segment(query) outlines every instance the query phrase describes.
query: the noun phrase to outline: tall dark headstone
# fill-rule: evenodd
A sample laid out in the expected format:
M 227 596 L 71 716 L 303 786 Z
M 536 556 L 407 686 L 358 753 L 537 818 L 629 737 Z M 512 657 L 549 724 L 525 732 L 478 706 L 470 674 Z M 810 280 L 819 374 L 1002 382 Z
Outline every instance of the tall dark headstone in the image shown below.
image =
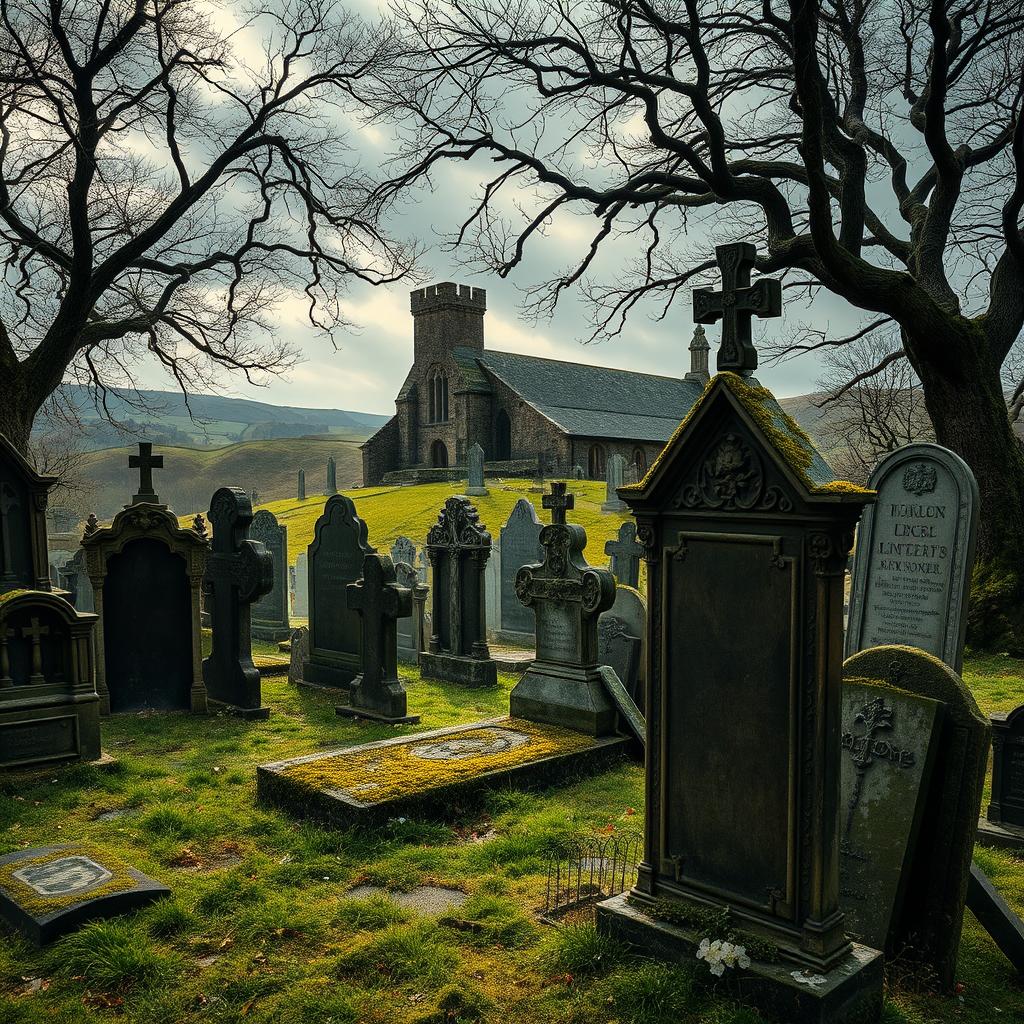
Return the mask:
M 398 584 L 394 565 L 388 555 L 368 554 L 364 559 L 362 578 L 347 587 L 347 606 L 360 616 L 362 631 L 361 671 L 350 684 L 350 705 L 337 707 L 337 713 L 347 717 L 365 717 L 392 724 L 414 724 L 420 717 L 407 715 L 407 694 L 397 674 L 397 620 L 412 613 L 412 590 Z
M 607 540 L 604 551 L 610 556 L 610 568 L 619 584 L 635 588 L 639 587 L 640 561 L 645 548 L 636 541 L 636 524 L 632 521 L 627 521 L 620 526 L 616 540 Z
M 979 506 L 977 483 L 968 465 L 953 453 L 935 444 L 912 444 L 890 454 L 874 470 L 867 485 L 878 492 L 878 503 L 867 512 L 858 530 L 846 644 L 847 657 L 865 648 L 887 644 L 908 644 L 939 657 L 958 673 L 961 669 Z
M 212 625 L 212 651 L 202 664 L 203 675 L 210 699 L 245 718 L 262 719 L 269 717 L 269 709 L 262 706 L 260 674 L 251 658 L 251 605 L 273 587 L 274 566 L 272 556 L 262 543 L 248 539 L 248 530 L 253 518 L 249 496 L 239 487 L 222 487 L 212 496 L 209 516 L 213 531 L 212 551 L 203 583 Z
M 501 639 L 507 642 L 533 645 L 534 641 L 535 617 L 531 609 L 523 605 L 516 595 L 515 584 L 517 573 L 522 566 L 542 562 L 544 555 L 540 540 L 543 524 L 538 517 L 533 503 L 526 499 L 519 499 L 499 535 L 500 569 L 500 614 L 498 623 Z
M 251 606 L 251 634 L 256 639 L 273 642 L 278 642 L 290 636 L 287 553 L 288 555 L 287 527 L 279 524 L 276 517 L 268 510 L 261 510 L 254 515 L 249 531 L 249 538 L 264 545 L 271 555 L 274 567 L 274 577 L 272 589 Z
M 0 433 L 0 593 L 16 589 L 52 590 L 48 561 L 46 522 L 46 511 L 49 491 L 57 481 L 55 477 L 39 476 L 21 454 L 4 436 Z
M 306 499 L 306 486 L 304 470 L 299 470 L 297 476 L 297 500 L 302 501 Z
M 365 556 L 376 552 L 368 543 L 367 524 L 357 515 L 354 503 L 346 495 L 338 494 L 328 499 L 323 513 L 316 523 L 313 542 L 308 546 L 310 657 L 304 669 L 305 682 L 344 688 L 361 672 L 361 626 L 358 613 L 347 605 L 347 587 L 361 577 Z
M 479 519 L 479 514 L 468 498 L 458 495 L 447 499 L 437 521 L 428 532 L 426 549 L 433 569 L 433 602 L 432 631 L 428 651 L 420 655 L 421 674 L 427 678 L 438 678 L 474 686 L 497 685 L 496 665 L 489 652 L 486 634 L 486 599 L 485 566 L 491 551 L 491 537 Z
M 329 456 L 327 463 L 327 484 L 326 495 L 331 496 L 338 494 L 336 468 L 336 462 L 333 456 Z
M 566 523 L 563 503 L 547 502 L 554 522 L 542 529 L 539 540 L 545 552 L 543 563 L 520 566 L 515 577 L 515 592 L 522 603 L 533 612 L 536 620 L 536 657 L 510 695 L 510 711 L 513 716 L 558 725 L 599 737 L 615 731 L 616 713 L 599 673 L 598 620 L 601 612 L 613 605 L 616 581 L 608 570 L 589 566 L 582 553 L 588 539 L 582 526 Z M 554 496 L 563 497 L 565 483 L 551 485 Z

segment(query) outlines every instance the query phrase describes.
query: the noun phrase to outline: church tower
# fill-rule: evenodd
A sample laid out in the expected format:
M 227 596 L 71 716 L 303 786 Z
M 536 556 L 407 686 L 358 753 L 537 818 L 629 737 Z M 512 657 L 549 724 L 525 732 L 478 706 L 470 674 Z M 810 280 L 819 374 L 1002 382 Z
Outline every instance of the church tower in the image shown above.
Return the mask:
M 484 347 L 484 315 L 486 311 L 486 290 L 444 282 L 412 291 L 410 295 L 410 307 L 414 322 L 414 361 L 421 366 L 443 358 L 453 347 L 467 347 L 482 351 Z

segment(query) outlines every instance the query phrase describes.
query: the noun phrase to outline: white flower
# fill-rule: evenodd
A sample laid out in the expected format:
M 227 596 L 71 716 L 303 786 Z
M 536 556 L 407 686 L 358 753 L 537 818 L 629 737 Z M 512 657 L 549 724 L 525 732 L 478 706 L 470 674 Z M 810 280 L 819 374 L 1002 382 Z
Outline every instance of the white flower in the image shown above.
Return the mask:
M 749 968 L 750 962 L 744 947 L 725 940 L 711 940 L 704 938 L 699 945 L 696 954 L 697 959 L 705 961 L 711 974 L 716 977 L 721 977 L 727 968 Z

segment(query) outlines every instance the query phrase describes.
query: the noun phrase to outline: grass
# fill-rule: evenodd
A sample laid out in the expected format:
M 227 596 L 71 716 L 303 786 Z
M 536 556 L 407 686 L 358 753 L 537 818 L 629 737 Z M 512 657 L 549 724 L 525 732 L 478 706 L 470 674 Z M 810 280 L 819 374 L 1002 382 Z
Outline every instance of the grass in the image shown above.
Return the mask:
M 259 763 L 415 731 L 338 719 L 329 693 L 290 687 L 282 676 L 264 680 L 264 701 L 274 712 L 268 722 L 174 714 L 118 716 L 104 723 L 104 747 L 119 760 L 115 771 L 81 765 L 20 780 L 0 780 L 0 853 L 60 841 L 92 842 L 170 885 L 174 897 L 126 918 L 94 923 L 42 952 L 6 935 L 0 943 L 0 1020 L 7 1024 L 117 1021 L 128 1024 L 457 1024 L 472 1021 L 533 1024 L 761 1024 L 756 1013 L 691 985 L 697 965 L 678 969 L 636 958 L 583 922 L 557 931 L 536 922 L 544 898 L 546 858 L 576 836 L 641 827 L 643 772 L 631 764 L 542 793 L 496 790 L 472 817 L 446 825 L 406 820 L 368 834 L 323 829 L 254 805 L 255 767 Z M 980 1024 L 1024 1016 L 1024 990 L 1008 963 L 968 914 L 958 973 L 963 1001 L 900 991 L 889 994 L 885 1024 L 949 1021 Z M 403 668 L 412 706 L 424 716 L 419 730 L 494 716 L 507 710 L 511 676 L 490 692 L 444 686 Z M 348 891 L 367 882 L 394 892 L 424 884 L 451 885 L 468 893 L 468 902 L 437 918 L 422 917 L 381 895 L 352 900 Z M 972 659 L 965 672 L 984 711 L 1006 706 L 1024 677 L 1024 663 L 1005 659 Z M 1024 912 L 1024 862 L 980 848 L 976 857 L 1011 905 Z

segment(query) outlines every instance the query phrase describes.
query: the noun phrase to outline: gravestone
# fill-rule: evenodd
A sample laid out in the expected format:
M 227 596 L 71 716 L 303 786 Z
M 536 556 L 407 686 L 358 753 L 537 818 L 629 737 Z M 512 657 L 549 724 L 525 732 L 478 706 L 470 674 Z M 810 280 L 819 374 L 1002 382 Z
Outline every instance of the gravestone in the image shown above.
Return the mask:
M 395 564 L 404 563 L 415 567 L 417 551 L 416 546 L 410 538 L 403 536 L 399 536 L 395 541 L 390 550 L 392 560 Z
M 420 549 L 417 558 L 416 565 L 421 584 L 429 585 L 429 575 L 430 563 L 425 549 Z
M 306 487 L 304 470 L 299 470 L 297 476 L 297 499 L 302 502 L 306 497 Z
M 248 534 L 251 539 L 264 545 L 273 560 L 273 584 L 269 592 L 258 599 L 251 607 L 251 633 L 254 638 L 275 643 L 288 638 L 291 632 L 288 603 L 287 527 L 280 525 L 273 513 L 262 509 L 254 515 Z
M 841 1024 L 877 1020 L 882 1000 L 882 955 L 847 938 L 839 891 L 842 588 L 855 524 L 872 493 L 838 481 L 808 438 L 769 392 L 748 376 L 756 366 L 747 310 L 760 307 L 757 291 L 777 294 L 779 283 L 747 285 L 754 247 L 744 244 L 717 248 L 725 288 L 706 305 L 724 318 L 719 370 L 642 482 L 621 491 L 636 521 L 648 569 L 646 806 L 643 859 L 632 891 L 598 904 L 598 932 L 627 941 L 640 953 L 680 962 L 693 958 L 703 929 L 684 923 L 698 914 L 727 913 L 740 937 L 748 931 L 774 944 L 777 964 L 753 958 L 732 989 L 784 1021 Z
M 262 705 L 260 673 L 251 659 L 251 606 L 273 587 L 274 567 L 272 556 L 262 543 L 248 538 L 248 531 L 254 517 L 246 491 L 236 487 L 221 487 L 211 498 L 209 516 L 213 531 L 212 549 L 203 583 L 211 616 L 212 651 L 202 664 L 203 676 L 211 700 L 244 719 L 267 719 L 270 711 Z
M 92 586 L 88 573 L 85 551 L 80 547 L 62 570 L 64 579 L 63 588 L 69 591 L 71 602 L 79 612 L 95 612 L 95 607 Z
M 892 953 L 893 928 L 900 915 L 903 897 L 910 877 L 937 746 L 935 742 L 945 707 L 938 701 L 908 693 L 878 681 L 845 676 L 842 697 L 842 738 L 843 756 L 841 774 L 840 896 L 848 933 L 860 943 Z
M 582 467 L 578 464 L 576 464 L 573 469 L 572 474 L 573 479 L 580 480 L 585 479 L 585 473 Z
M 96 681 L 103 714 L 149 710 L 188 710 L 203 714 L 207 709 L 207 692 L 202 673 L 201 590 L 210 545 L 203 516 L 196 516 L 191 527 L 180 527 L 176 516 L 153 490 L 152 469 L 162 467 L 162 456 L 152 456 L 151 445 L 139 444 L 139 454 L 130 458 L 129 465 L 140 470 L 139 487 L 130 504 L 117 513 L 109 527 L 99 527 L 95 516 L 89 516 L 82 540 L 98 623 L 96 633 Z
M 529 608 L 524 606 L 516 595 L 515 584 L 517 573 L 522 566 L 542 561 L 545 554 L 539 538 L 544 527 L 531 501 L 519 498 L 499 536 L 500 566 L 500 609 L 499 630 L 504 641 L 531 647 L 534 642 L 535 616 Z
M 846 645 L 847 657 L 865 648 L 887 644 L 908 644 L 939 657 L 958 673 L 961 669 L 979 504 L 977 483 L 968 465 L 952 452 L 933 444 L 912 444 L 891 453 L 873 471 L 867 485 L 878 492 L 877 505 L 867 511 L 858 531 Z
M 485 485 L 484 466 L 484 451 L 478 443 L 474 443 L 469 449 L 467 457 L 468 475 L 468 482 L 466 494 L 470 496 L 480 496 L 490 494 Z
M 398 584 L 394 565 L 388 555 L 370 554 L 365 556 L 361 578 L 347 587 L 347 606 L 359 615 L 362 629 L 361 658 L 361 671 L 350 684 L 350 704 L 336 708 L 338 714 L 347 717 L 362 717 L 391 724 L 413 724 L 419 721 L 419 715 L 407 715 L 407 695 L 397 673 L 397 620 L 412 613 L 412 590 Z
M 596 736 L 607 735 L 614 731 L 616 715 L 598 669 L 598 616 L 614 602 L 615 580 L 609 571 L 589 566 L 582 553 L 588 539 L 582 526 L 566 522 L 566 510 L 573 506 L 572 495 L 565 495 L 565 482 L 555 482 L 542 504 L 552 510 L 552 523 L 541 530 L 540 541 L 545 553 L 542 563 L 520 566 L 515 577 L 515 592 L 520 601 L 533 612 L 536 622 L 536 657 L 510 695 L 510 713 L 515 717 L 561 726 Z
M 42 946 L 76 930 L 90 920 L 108 918 L 136 910 L 169 895 L 170 891 L 165 885 L 143 874 L 112 855 L 89 844 L 68 844 L 20 850 L 0 857 L 0 917 L 36 945 Z
M 492 547 L 491 555 L 485 564 L 486 618 L 487 637 L 498 637 L 499 640 L 504 639 L 498 636 L 500 632 L 501 597 L 501 568 L 500 547 Z
M 296 555 L 295 572 L 295 583 L 293 613 L 296 617 L 308 618 L 309 610 L 308 598 L 309 588 L 308 555 L 305 551 Z
M 1009 713 L 998 713 L 991 716 L 993 750 L 992 793 L 987 812 L 987 821 L 999 827 L 1012 840 L 1004 845 L 1024 849 L 1024 705 L 1020 705 Z
M 479 514 L 467 497 L 457 495 L 448 498 L 437 520 L 428 533 L 426 547 L 433 574 L 432 629 L 428 650 L 421 655 L 420 665 L 423 678 L 437 678 L 472 686 L 497 685 L 496 667 L 487 645 L 485 567 L 491 552 L 491 537 L 479 519 Z
M 333 456 L 329 456 L 327 463 L 327 484 L 326 495 L 331 496 L 338 494 L 336 474 L 336 462 Z
M 376 551 L 367 543 L 367 524 L 357 515 L 354 503 L 346 495 L 338 494 L 328 499 L 323 513 L 316 523 L 313 542 L 308 546 L 310 656 L 303 673 L 306 682 L 341 688 L 346 688 L 361 670 L 361 628 L 359 615 L 347 605 L 347 587 L 360 578 L 365 556 Z
M 71 559 L 74 555 L 73 551 L 65 549 L 56 548 L 52 549 L 48 552 L 48 567 L 52 586 L 61 589 L 68 589 L 63 587 L 60 582 L 60 573 L 62 569 Z
M 631 632 L 629 626 L 609 610 L 600 616 L 598 623 L 598 664 L 611 667 L 632 701 L 642 713 L 646 704 L 641 681 L 642 638 Z
M 292 631 L 290 643 L 288 679 L 291 684 L 299 684 L 303 682 L 303 667 L 309 657 L 309 631 L 307 626 L 300 626 Z
M 606 498 L 600 509 L 605 512 L 620 512 L 626 510 L 626 505 L 618 496 L 617 489 L 624 485 L 625 461 L 623 456 L 614 453 L 607 459 Z
M 425 649 L 426 637 L 424 620 L 426 603 L 429 593 L 428 588 L 421 584 L 416 570 L 408 563 L 398 562 L 394 564 L 398 585 L 412 591 L 412 601 L 410 614 L 399 618 L 396 625 L 398 660 L 403 663 L 418 665 L 421 652 Z
M 254 488 L 251 492 L 250 498 L 251 504 L 255 509 L 259 502 L 259 492 Z
M 12 443 L 0 433 L 0 593 L 17 589 L 52 590 L 52 585 L 48 566 L 47 549 L 46 510 L 49 490 L 57 483 L 57 478 L 38 475 Z
M 635 588 L 639 586 L 640 560 L 645 549 L 636 541 L 636 523 L 628 520 L 620 526 L 616 540 L 607 540 L 604 550 L 610 557 L 610 568 L 619 584 Z
M 906 890 L 889 945 L 905 962 L 925 964 L 942 988 L 950 991 L 956 979 L 956 964 L 975 837 L 987 767 L 990 727 L 959 675 L 937 658 L 912 647 L 891 645 L 872 648 L 855 654 L 843 664 L 844 678 L 883 680 L 902 691 L 942 702 L 945 706 L 936 743 L 935 761 L 913 859 L 907 873 Z

